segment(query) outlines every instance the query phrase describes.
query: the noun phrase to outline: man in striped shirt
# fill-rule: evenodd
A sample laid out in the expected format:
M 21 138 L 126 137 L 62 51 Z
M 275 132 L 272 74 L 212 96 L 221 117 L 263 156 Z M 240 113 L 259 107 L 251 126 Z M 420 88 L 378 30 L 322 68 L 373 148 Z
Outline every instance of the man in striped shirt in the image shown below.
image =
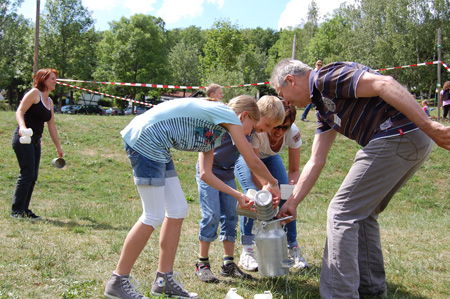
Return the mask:
M 323 259 L 320 284 L 321 296 L 325 298 L 358 298 L 362 295 L 387 297 L 387 289 L 378 222 L 378 214 L 384 210 L 393 196 L 422 165 L 432 150 L 433 140 L 440 146 L 450 150 L 450 128 L 430 120 L 410 93 L 391 77 L 381 75 L 366 66 L 352 62 L 338 62 L 326 65 L 319 70 L 315 70 L 298 60 L 284 59 L 275 66 L 270 83 L 288 102 L 301 108 L 312 102 L 316 105 L 317 127 L 310 159 L 305 166 L 292 195 L 279 211 L 278 217 L 296 216 L 296 208 L 309 192 L 317 180 L 325 164 L 328 153 L 338 133 L 354 140 L 363 147 L 357 154 L 353 164 L 340 188 L 330 203 L 327 216 L 327 239 Z

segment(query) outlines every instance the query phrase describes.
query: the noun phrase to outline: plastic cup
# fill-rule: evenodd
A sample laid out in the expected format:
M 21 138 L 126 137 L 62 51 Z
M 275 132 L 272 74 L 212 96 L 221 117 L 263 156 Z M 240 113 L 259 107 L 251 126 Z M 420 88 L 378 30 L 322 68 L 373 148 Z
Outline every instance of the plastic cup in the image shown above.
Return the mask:
M 290 197 L 292 193 L 294 188 L 295 188 L 295 185 L 284 184 L 280 184 L 281 198 L 282 200 L 286 200 Z
M 22 136 L 26 136 L 31 137 L 33 134 L 33 130 L 30 128 L 22 130 L 21 131 Z
M 23 136 L 19 138 L 19 142 L 22 144 L 30 144 L 31 142 L 31 137 L 27 136 Z
M 243 297 L 237 294 L 237 289 L 235 288 L 231 288 L 228 292 L 225 298 L 226 299 L 243 299 Z
M 52 160 L 52 164 L 57 168 L 63 168 L 65 165 L 65 160 L 62 158 L 56 158 Z
M 273 297 L 270 291 L 265 291 L 264 294 L 258 294 L 254 295 L 254 299 L 272 299 Z

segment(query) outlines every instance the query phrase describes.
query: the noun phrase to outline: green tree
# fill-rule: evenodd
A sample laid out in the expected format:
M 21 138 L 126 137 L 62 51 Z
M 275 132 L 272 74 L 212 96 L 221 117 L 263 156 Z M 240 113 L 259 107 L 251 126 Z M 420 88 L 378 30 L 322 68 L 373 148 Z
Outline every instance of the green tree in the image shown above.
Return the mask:
M 220 68 L 223 68 L 230 71 L 236 70 L 238 56 L 242 53 L 244 47 L 244 43 L 241 32 L 237 25 L 232 25 L 229 21 L 221 20 L 214 23 L 213 27 L 206 32 L 206 42 L 204 46 L 204 55 L 200 60 L 204 78 L 207 78 L 214 71 Z
M 242 34 L 246 44 L 253 45 L 261 51 L 267 55 L 271 47 L 275 44 L 279 37 L 279 33 L 273 29 L 269 28 L 265 29 L 258 27 L 255 29 L 243 29 Z
M 194 46 L 198 51 L 198 53 L 202 54 L 203 49 L 205 42 L 206 35 L 206 31 L 202 31 L 200 27 L 194 26 L 190 26 L 182 29 L 178 28 L 174 29 L 168 31 L 168 43 L 170 48 L 174 47 L 177 43 L 183 42 L 187 46 Z
M 98 49 L 98 66 L 94 74 L 97 81 L 123 82 L 138 83 L 164 83 L 169 78 L 169 74 L 167 66 L 167 46 L 165 25 L 162 19 L 147 15 L 137 14 L 128 19 L 123 16 L 119 21 L 111 23 L 111 28 L 103 33 L 103 38 L 99 44 Z M 101 89 L 111 94 L 121 96 L 127 95 L 133 99 L 141 99 L 144 95 L 158 96 L 161 90 L 150 90 L 134 87 L 105 86 Z
M 25 91 L 31 87 L 31 83 L 33 79 L 33 29 L 29 21 L 24 19 L 23 16 L 17 14 L 17 9 L 23 1 L 18 1 L 0 0 L 0 90 L 5 89 L 7 99 L 9 99 L 9 104 L 12 110 L 17 106 Z
M 180 85 L 200 85 L 199 52 L 195 45 L 190 44 L 186 44 L 182 41 L 174 46 L 170 52 L 168 56 L 168 63 L 171 76 L 173 84 Z
M 82 4 L 82 0 L 50 0 L 46 2 L 43 12 L 41 13 L 40 62 L 40 68 L 50 67 L 59 70 L 59 78 L 77 78 L 85 80 L 92 80 L 92 74 L 96 64 L 95 50 L 98 43 L 98 38 L 95 32 L 94 21 L 90 13 Z M 68 91 L 67 87 L 56 88 L 57 97 Z

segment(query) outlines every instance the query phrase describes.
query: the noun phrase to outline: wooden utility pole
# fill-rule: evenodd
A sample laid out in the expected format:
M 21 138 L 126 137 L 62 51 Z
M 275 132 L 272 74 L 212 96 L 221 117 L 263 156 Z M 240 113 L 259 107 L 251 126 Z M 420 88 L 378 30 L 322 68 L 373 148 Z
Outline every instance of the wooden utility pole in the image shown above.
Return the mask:
M 40 0 L 37 0 L 36 9 L 36 16 L 35 27 L 36 25 L 35 32 L 35 41 L 34 58 L 34 62 L 33 75 L 35 75 L 38 69 L 39 48 L 39 37 L 40 17 Z
M 438 119 L 440 119 L 441 113 L 441 109 L 440 109 L 442 104 L 441 101 L 440 93 L 441 89 L 441 48 L 441 30 L 442 29 L 438 28 L 438 86 L 437 91 L 438 91 L 437 95 L 438 103 Z
M 292 55 L 292 59 L 295 59 L 295 55 L 296 43 L 296 34 L 294 34 L 293 42 Z

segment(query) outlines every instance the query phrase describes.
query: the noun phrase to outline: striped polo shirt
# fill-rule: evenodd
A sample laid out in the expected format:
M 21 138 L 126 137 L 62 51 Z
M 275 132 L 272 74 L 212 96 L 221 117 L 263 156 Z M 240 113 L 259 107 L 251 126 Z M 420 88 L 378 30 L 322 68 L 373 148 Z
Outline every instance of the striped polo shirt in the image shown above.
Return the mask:
M 316 113 L 318 124 L 316 131 L 317 134 L 333 129 L 347 137 L 354 140 L 362 146 L 366 145 L 373 139 L 388 137 L 403 134 L 417 128 L 405 115 L 386 102 L 380 97 L 358 98 L 356 94 L 357 86 L 360 78 L 366 72 L 380 75 L 370 68 L 354 62 L 336 62 L 325 66 L 318 71 L 312 70 L 309 79 L 311 101 L 316 105 Z
M 220 102 L 208 101 L 204 99 L 190 98 L 185 98 L 168 101 L 160 104 L 133 119 L 126 128 L 120 132 L 125 142 L 142 155 L 151 160 L 163 163 L 168 163 L 171 159 L 170 148 L 174 148 L 178 150 L 198 152 L 206 152 L 220 145 L 221 141 L 221 135 L 228 131 L 219 124 L 225 123 L 241 125 L 241 123 L 235 112 L 230 108 Z

